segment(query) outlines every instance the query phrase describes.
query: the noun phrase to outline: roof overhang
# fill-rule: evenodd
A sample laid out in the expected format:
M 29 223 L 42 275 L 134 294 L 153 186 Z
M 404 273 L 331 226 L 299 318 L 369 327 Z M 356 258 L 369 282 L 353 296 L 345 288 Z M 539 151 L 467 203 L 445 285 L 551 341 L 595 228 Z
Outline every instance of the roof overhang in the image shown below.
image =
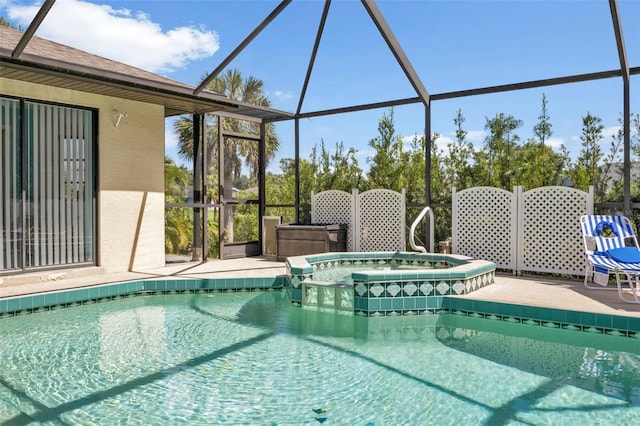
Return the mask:
M 25 54 L 18 59 L 12 58 L 9 50 L 0 48 L 0 77 L 67 89 L 160 105 L 164 105 L 166 117 L 184 114 L 228 113 L 238 117 L 245 116 L 253 121 L 279 121 L 293 116 L 294 114 L 235 101 L 215 93 L 204 91 L 197 95 L 193 95 L 193 86 L 178 84 L 174 85 L 166 82 L 151 81 L 141 78 L 57 61 Z

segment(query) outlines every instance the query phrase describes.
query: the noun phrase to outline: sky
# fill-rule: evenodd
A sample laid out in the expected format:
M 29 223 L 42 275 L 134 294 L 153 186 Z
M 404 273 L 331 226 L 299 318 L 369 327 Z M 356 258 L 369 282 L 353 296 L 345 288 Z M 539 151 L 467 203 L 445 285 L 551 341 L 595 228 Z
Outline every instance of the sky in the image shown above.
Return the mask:
M 531 0 L 489 1 L 382 0 L 376 3 L 430 96 L 454 91 L 616 69 L 620 67 L 608 0 Z M 221 63 L 281 2 L 266 0 L 117 0 L 57 0 L 38 30 L 38 36 L 137 67 L 195 86 Z M 552 125 L 552 137 L 546 142 L 556 150 L 563 144 L 574 160 L 580 154 L 582 119 L 587 113 L 600 117 L 605 128 L 601 148 L 607 153 L 622 110 L 623 81 L 619 78 L 431 102 L 431 130 L 441 135 L 436 142 L 442 150 L 455 136 L 454 116 L 461 109 L 468 140 L 481 150 L 486 135 L 485 122 L 503 112 L 523 122 L 517 132 L 522 142 L 530 138 L 540 113 L 543 93 L 547 99 L 547 109 Z M 301 112 L 307 112 L 408 98 L 418 96 L 359 0 L 333 0 Z M 291 112 L 296 111 L 324 4 L 323 0 L 295 0 L 228 65 L 261 80 L 273 108 Z M 378 119 L 391 111 L 383 109 L 300 120 L 301 157 L 307 159 L 313 147 L 323 141 L 332 152 L 338 142 L 357 149 L 358 164 L 366 171 L 374 154 L 368 142 L 377 136 Z M 632 68 L 640 66 L 640 0 L 618 0 L 628 62 Z M 424 106 L 417 104 L 394 107 L 395 130 L 407 141 L 424 131 Z M 42 1 L 0 0 L 0 15 L 13 24 L 26 29 Z M 294 157 L 294 122 L 276 123 L 281 148 L 268 170 L 279 172 L 279 158 Z M 166 154 L 181 164 L 171 118 L 166 121 Z M 631 78 L 631 113 L 640 113 L 640 74 Z

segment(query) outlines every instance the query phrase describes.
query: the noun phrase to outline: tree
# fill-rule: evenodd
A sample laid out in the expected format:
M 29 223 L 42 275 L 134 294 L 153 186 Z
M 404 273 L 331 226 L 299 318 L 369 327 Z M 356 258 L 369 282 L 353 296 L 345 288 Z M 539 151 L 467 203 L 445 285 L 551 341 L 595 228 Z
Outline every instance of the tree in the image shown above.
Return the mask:
M 0 16 L 0 26 L 4 26 L 10 28 L 20 31 L 23 31 L 22 27 L 14 25 Z
M 454 186 L 459 190 L 466 189 L 472 185 L 472 168 L 471 164 L 473 159 L 473 145 L 465 140 L 468 132 L 464 130 L 462 126 L 465 120 L 461 110 L 459 108 L 453 121 L 456 126 L 456 139 L 447 143 L 448 155 L 442 161 L 445 170 L 444 175 L 450 193 Z
M 188 251 L 188 247 L 191 241 L 192 233 L 192 221 L 186 209 L 177 207 L 169 207 L 165 214 L 165 253 L 176 254 Z M 165 202 L 170 203 L 179 203 L 185 201 L 187 188 L 191 185 L 191 176 L 189 172 L 185 167 L 177 166 L 175 162 L 169 158 L 165 156 Z
M 600 175 L 595 185 L 595 194 L 600 197 L 600 202 L 604 201 L 608 194 L 606 194 L 613 185 L 614 190 L 610 195 L 615 197 L 615 181 L 612 186 L 611 178 L 612 172 L 617 172 L 617 175 L 622 176 L 623 172 L 621 164 L 620 152 L 624 142 L 624 134 L 623 119 L 621 115 L 618 120 L 620 126 L 615 134 L 612 135 L 610 147 L 608 154 L 604 158 L 603 163 L 600 169 Z M 622 180 L 619 179 L 617 183 L 622 184 Z
M 174 160 L 166 156 L 165 157 L 164 181 L 165 195 L 165 201 L 176 203 L 185 201 L 186 196 L 185 191 L 191 184 L 192 178 L 190 172 L 186 167 L 177 165 Z
M 600 140 L 603 138 L 603 126 L 599 117 L 594 116 L 587 112 L 587 115 L 582 118 L 583 127 L 580 139 L 582 148 L 576 162 L 571 169 L 570 175 L 575 187 L 584 191 L 586 191 L 590 185 L 596 185 L 600 177 L 600 171 L 599 164 L 602 159 L 602 151 L 599 145 Z
M 295 160 L 291 158 L 284 158 L 280 160 L 281 174 L 267 173 L 267 204 L 287 204 L 291 205 L 295 204 Z M 299 164 L 299 174 L 300 204 L 310 204 L 310 195 L 315 185 L 317 165 L 315 162 L 315 146 L 310 160 L 304 159 L 300 159 Z M 269 215 L 282 216 L 285 223 L 295 222 L 296 218 L 296 212 L 294 208 L 278 207 L 269 207 Z M 310 223 L 310 211 L 306 210 L 301 213 L 300 223 Z
M 533 129 L 538 141 L 543 146 L 547 140 L 551 137 L 552 133 L 551 129 L 552 125 L 549 120 L 550 120 L 547 110 L 547 103 L 546 94 L 543 93 L 542 100 L 541 114 L 538 117 L 538 122 Z
M 425 136 L 416 134 L 412 139 L 409 149 L 403 153 L 401 162 L 402 166 L 403 179 L 405 184 L 407 203 L 425 203 L 425 176 L 426 160 L 425 155 L 427 147 Z M 434 140 L 439 136 L 437 135 L 432 139 Z
M 313 147 L 309 159 L 299 159 L 299 177 L 300 205 L 309 205 L 311 201 L 310 197 L 311 191 L 320 192 L 326 190 L 342 190 L 350 193 L 353 189 L 366 190 L 367 184 L 362 171 L 355 156 L 357 152 L 354 147 L 345 152 L 344 142 L 336 143 L 335 153 L 331 153 L 326 147 L 322 139 L 319 145 Z M 295 191 L 295 159 L 286 158 L 280 160 L 282 175 L 269 174 L 267 180 L 269 187 L 268 202 L 274 204 L 293 204 Z M 271 208 L 270 213 L 286 217 L 293 221 L 293 215 L 282 208 Z M 310 222 L 310 216 L 309 211 L 301 211 L 300 222 Z
M 637 115 L 631 117 L 631 124 L 635 129 L 635 131 L 632 131 L 631 140 L 631 152 L 636 158 L 636 160 L 640 159 L 640 114 L 635 114 Z
M 435 142 L 441 135 L 435 132 L 432 136 L 432 143 L 430 144 L 431 152 L 431 193 L 432 201 L 438 203 L 451 202 L 452 187 L 450 186 L 446 176 L 444 165 L 444 154 L 442 149 L 439 149 Z
M 374 156 L 368 160 L 372 163 L 368 174 L 368 178 L 371 188 L 384 188 L 399 191 L 403 188 L 404 184 L 401 178 L 402 167 L 399 161 L 402 156 L 402 140 L 400 136 L 395 133 L 394 112 L 392 108 L 387 116 L 386 112 L 379 121 L 378 128 L 379 135 L 375 138 L 370 140 L 369 144 L 376 152 Z
M 234 181 L 240 178 L 244 164 L 249 167 L 252 177 L 257 175 L 259 152 L 259 146 L 256 141 L 239 138 L 225 138 L 223 157 L 224 161 L 223 181 L 222 185 L 225 199 L 232 199 Z M 237 69 L 230 69 L 221 76 L 214 79 L 207 85 L 206 89 L 222 94 L 231 99 L 266 107 L 270 106 L 270 102 L 264 92 L 264 85 L 262 81 L 250 75 L 245 80 Z M 180 156 L 188 160 L 193 160 L 194 154 L 193 123 L 191 117 L 183 117 L 175 122 L 174 127 L 178 136 L 178 151 Z M 216 164 L 213 160 L 219 156 L 217 140 L 218 123 L 209 117 L 206 138 L 208 156 L 207 163 L 211 165 L 210 174 L 215 170 Z M 259 134 L 259 123 L 237 119 L 223 119 L 223 128 L 225 132 L 252 134 Z M 265 124 L 266 162 L 273 158 L 278 150 L 279 142 L 273 123 Z M 224 228 L 229 238 L 233 241 L 233 223 L 230 209 L 227 209 L 224 219 Z M 210 195 L 220 195 L 216 192 Z M 256 184 L 255 177 L 252 184 Z M 215 189 L 218 185 L 212 185 Z
M 451 202 L 452 191 L 451 182 L 447 180 L 445 171 L 446 169 L 445 162 L 447 160 L 442 150 L 438 148 L 435 142 L 440 136 L 438 133 L 433 133 L 431 141 L 431 188 L 432 202 L 439 203 Z M 446 240 L 451 235 L 451 216 L 450 211 L 440 208 L 434 208 L 433 212 L 434 216 L 434 228 L 433 233 L 437 251 L 437 242 Z M 462 134 L 458 134 L 459 137 L 463 138 Z M 422 225 L 426 228 L 426 222 Z M 428 235 L 424 232 L 425 238 Z
M 482 174 L 485 179 L 485 185 L 494 186 L 510 190 L 513 184 L 515 168 L 514 156 L 516 152 L 517 144 L 519 136 L 513 132 L 522 126 L 522 121 L 514 118 L 513 116 L 501 113 L 496 115 L 493 119 L 486 118 L 485 130 L 489 130 L 489 135 L 485 140 L 484 146 L 486 153 L 486 157 L 480 157 L 481 163 L 487 168 Z
M 527 190 L 550 185 L 557 185 L 562 182 L 565 165 L 568 161 L 566 150 L 562 147 L 559 153 L 554 152 L 550 146 L 546 145 L 541 145 L 536 139 L 531 138 L 515 151 L 515 173 L 514 184 L 523 186 Z
M 539 121 L 534 125 L 533 130 L 534 135 L 517 150 L 516 157 L 516 175 L 515 182 L 527 189 L 533 189 L 539 187 L 553 185 L 557 185 L 562 181 L 564 169 L 568 163 L 568 155 L 563 144 L 560 148 L 560 152 L 556 153 L 547 143 L 552 134 L 551 128 L 550 117 L 547 111 L 547 102 L 546 95 L 543 94 L 541 112 L 538 117 Z
M 356 152 L 355 148 L 351 147 L 345 153 L 344 142 L 336 143 L 335 153 L 331 154 L 326 148 L 323 140 L 320 141 L 320 154 L 318 158 L 313 157 L 316 162 L 316 172 L 317 174 L 313 188 L 317 192 L 325 190 L 342 190 L 348 192 L 355 188 L 362 189 L 366 185 L 362 174 L 363 170 L 359 167 L 358 162 L 355 156 Z M 315 154 L 317 147 L 314 147 Z

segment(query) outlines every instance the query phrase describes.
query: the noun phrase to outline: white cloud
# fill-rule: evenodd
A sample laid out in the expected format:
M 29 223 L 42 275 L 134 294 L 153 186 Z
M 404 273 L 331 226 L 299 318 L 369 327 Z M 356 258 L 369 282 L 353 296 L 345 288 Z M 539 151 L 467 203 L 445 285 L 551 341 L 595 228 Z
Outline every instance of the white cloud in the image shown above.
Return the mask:
M 291 92 L 287 92 L 279 90 L 275 90 L 277 91 L 273 92 L 274 96 L 279 99 L 284 100 L 288 100 L 293 98 L 293 94 Z
M 475 145 L 481 144 L 484 140 L 486 136 L 486 131 L 484 130 L 472 130 L 467 132 L 466 139 L 468 141 Z
M 437 147 L 444 155 L 448 155 L 449 151 L 448 144 L 454 143 L 454 132 L 450 132 L 449 135 L 445 134 L 439 134 L 435 141 Z M 483 144 L 477 142 L 483 142 L 485 131 L 472 131 L 467 134 L 466 142 L 471 142 L 474 146 L 474 150 L 480 150 L 482 145 Z M 403 145 L 404 149 L 408 151 L 411 147 L 410 145 L 413 140 L 414 136 L 403 136 Z
M 359 167 L 366 171 L 369 169 L 371 163 L 370 159 L 371 159 L 375 156 L 376 152 L 373 148 L 368 148 L 366 149 L 357 149 L 355 156 L 358 162 Z
M 437 148 L 443 152 L 444 153 L 448 153 L 448 144 L 454 141 L 451 137 L 444 135 L 440 135 L 435 141 Z
M 602 138 L 600 142 L 602 146 L 608 146 L 611 141 L 611 138 L 616 135 L 621 128 L 622 127 L 618 125 L 614 125 L 616 126 L 611 126 L 603 128 L 602 133 Z M 569 138 L 571 144 L 581 148 L 582 145 L 582 141 L 581 139 L 582 135 L 571 135 Z M 548 144 L 554 147 L 556 145 L 551 145 L 551 143 Z M 553 139 L 555 138 L 551 138 L 550 141 Z
M 609 141 L 611 140 L 611 137 L 616 135 L 620 131 L 622 127 L 618 125 L 614 126 L 606 127 L 603 130 L 602 135 L 603 133 L 604 140 Z
M 115 9 L 108 5 L 100 5 L 79 0 L 58 0 L 53 6 L 37 31 L 37 35 L 87 52 L 157 73 L 166 72 L 185 67 L 188 62 L 211 56 L 219 49 L 218 33 L 201 28 L 183 26 L 164 31 L 158 23 L 154 23 L 149 15 L 123 8 Z M 26 28 L 40 7 L 8 4 L 7 9 L 9 19 Z
M 478 151 L 482 150 L 482 147 L 486 133 L 484 130 L 472 130 L 467 132 L 465 139 L 465 141 L 472 144 L 474 150 Z M 437 140 L 436 138 L 436 146 L 440 149 L 446 156 L 449 152 L 447 144 L 455 142 L 455 132 L 450 132 L 447 134 L 441 134 Z
M 563 138 L 555 137 L 551 137 L 545 141 L 545 144 L 555 150 L 555 149 L 559 149 L 564 143 L 564 139 Z
M 418 139 L 422 138 L 422 135 L 414 134 L 413 135 L 405 136 L 402 137 L 403 147 L 403 151 L 408 152 L 412 149 L 412 144 L 413 146 L 414 139 L 418 138 Z

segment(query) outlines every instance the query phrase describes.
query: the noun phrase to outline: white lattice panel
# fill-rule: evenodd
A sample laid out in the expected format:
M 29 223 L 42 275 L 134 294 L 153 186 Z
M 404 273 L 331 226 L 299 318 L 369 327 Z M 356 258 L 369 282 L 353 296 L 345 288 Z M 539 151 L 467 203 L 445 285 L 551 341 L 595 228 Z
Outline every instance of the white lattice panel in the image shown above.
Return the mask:
M 406 251 L 405 234 L 405 194 L 386 189 L 374 189 L 360 194 L 358 199 L 357 208 L 359 214 L 356 250 L 361 251 Z
M 585 260 L 580 223 L 580 216 L 593 213 L 593 199 L 592 192 L 585 192 L 571 188 L 558 186 L 551 186 L 539 188 L 522 193 L 519 197 L 519 223 L 518 272 L 523 271 L 546 272 L 581 275 L 585 273 Z
M 312 223 L 329 224 L 348 224 L 347 237 L 347 251 L 353 251 L 353 230 L 352 221 L 354 205 L 354 195 L 345 191 L 335 190 L 328 190 L 312 195 L 311 217 Z
M 453 253 L 465 255 L 474 258 L 495 262 L 498 268 L 515 270 L 516 262 L 516 246 L 517 218 L 516 209 L 517 205 L 514 193 L 499 188 L 487 187 L 476 187 L 453 193 L 453 209 L 452 222 L 453 238 L 452 245 Z

